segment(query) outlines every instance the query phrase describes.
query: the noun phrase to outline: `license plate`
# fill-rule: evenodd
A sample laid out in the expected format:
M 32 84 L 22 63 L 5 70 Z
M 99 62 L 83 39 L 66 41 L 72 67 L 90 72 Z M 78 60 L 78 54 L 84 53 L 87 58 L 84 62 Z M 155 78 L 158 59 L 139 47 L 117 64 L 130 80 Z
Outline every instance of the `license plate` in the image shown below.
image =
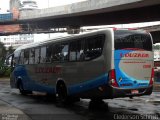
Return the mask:
M 131 90 L 131 93 L 134 94 L 138 94 L 140 92 L 137 90 Z

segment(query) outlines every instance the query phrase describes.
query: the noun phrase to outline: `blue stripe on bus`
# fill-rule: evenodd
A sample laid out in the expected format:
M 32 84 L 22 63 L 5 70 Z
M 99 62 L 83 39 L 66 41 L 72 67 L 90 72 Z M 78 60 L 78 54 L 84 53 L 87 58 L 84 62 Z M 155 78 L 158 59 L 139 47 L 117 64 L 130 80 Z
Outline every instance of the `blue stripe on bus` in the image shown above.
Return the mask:
M 36 83 L 33 81 L 31 81 L 28 87 L 29 90 L 34 91 L 45 92 L 51 94 L 55 94 L 55 88 L 47 85 L 39 84 L 41 83 Z
M 30 90 L 33 91 L 45 92 L 53 94 L 55 93 L 55 87 L 50 87 L 52 86 L 45 85 L 38 83 L 35 82 L 37 81 L 32 80 L 27 73 L 26 69 L 24 65 L 19 65 L 19 66 L 14 69 L 16 69 L 14 73 L 16 77 L 17 76 L 21 76 L 22 77 L 22 81 L 24 85 L 24 89 Z M 108 82 L 108 73 L 107 75 L 106 73 L 96 78 L 90 80 L 86 80 L 85 82 L 74 85 L 68 86 L 68 94 L 71 95 L 77 93 L 78 93 L 92 89 L 93 89 L 100 86 L 101 85 L 107 84 Z
M 33 91 L 46 92 L 51 94 L 55 94 L 55 88 L 50 86 L 38 83 L 35 82 L 37 81 L 32 80 L 27 73 L 26 69 L 24 65 L 17 65 L 19 66 L 15 67 L 14 74 L 14 76 L 19 77 L 17 76 L 21 76 L 24 89 Z
M 98 87 L 102 85 L 106 85 L 105 84 L 107 85 L 108 81 L 108 75 L 106 74 L 104 74 L 94 79 L 90 80 L 86 80 L 85 82 L 73 85 L 68 86 L 68 94 L 70 95 L 78 93 L 85 92 L 85 91 L 93 89 Z

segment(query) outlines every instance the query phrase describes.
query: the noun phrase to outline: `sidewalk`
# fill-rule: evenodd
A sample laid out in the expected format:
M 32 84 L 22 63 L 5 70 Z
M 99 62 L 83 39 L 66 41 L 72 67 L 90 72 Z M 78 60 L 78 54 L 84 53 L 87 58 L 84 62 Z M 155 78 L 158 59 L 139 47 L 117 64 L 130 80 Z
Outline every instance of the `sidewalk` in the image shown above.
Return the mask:
M 6 102 L 5 102 L 2 100 L 0 100 L 0 120 L 31 120 L 27 115 L 20 110 L 15 107 L 11 105 Z M 8 84 L 10 79 L 8 78 L 0 78 L 0 82 L 3 83 L 3 82 L 6 83 L 5 81 L 7 81 Z
M 10 78 L 8 77 L 0 77 L 0 81 L 10 81 Z
M 28 116 L 18 109 L 12 106 L 5 102 L 0 100 L 0 120 L 31 120 Z

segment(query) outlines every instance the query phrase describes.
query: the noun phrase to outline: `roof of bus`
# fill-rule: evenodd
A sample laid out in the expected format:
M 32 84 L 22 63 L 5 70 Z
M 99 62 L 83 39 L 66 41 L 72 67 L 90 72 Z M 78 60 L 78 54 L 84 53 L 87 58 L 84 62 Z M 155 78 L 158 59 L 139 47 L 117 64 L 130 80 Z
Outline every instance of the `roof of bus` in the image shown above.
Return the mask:
M 36 42 L 24 45 L 21 46 L 16 49 L 16 51 L 18 51 L 24 49 L 35 47 L 36 47 L 46 44 L 56 42 L 60 42 L 68 40 L 68 38 L 76 38 L 74 39 L 81 37 L 86 37 L 92 35 L 97 35 L 95 34 L 103 33 L 107 31 L 116 31 L 120 30 L 129 31 L 139 31 L 139 30 L 134 30 L 120 29 L 116 29 L 116 30 L 112 28 L 106 28 L 104 29 L 96 30 L 92 31 L 84 32 L 86 33 L 76 34 L 71 34 L 66 36 L 62 36 L 49 39 L 43 40 L 45 41 Z M 141 31 L 143 30 L 140 30 L 140 32 Z
M 108 28 L 108 29 L 96 30 L 83 33 L 79 34 L 71 34 L 66 36 L 62 36 L 49 39 L 47 39 L 43 41 L 36 42 L 28 44 L 23 45 L 17 48 L 16 51 L 29 48 L 36 47 L 41 45 L 50 43 L 55 42 L 61 42 L 67 40 L 69 38 L 76 38 L 74 39 L 85 36 L 86 37 L 91 35 L 95 35 L 100 32 L 104 32 L 109 30 L 110 31 L 114 29 Z

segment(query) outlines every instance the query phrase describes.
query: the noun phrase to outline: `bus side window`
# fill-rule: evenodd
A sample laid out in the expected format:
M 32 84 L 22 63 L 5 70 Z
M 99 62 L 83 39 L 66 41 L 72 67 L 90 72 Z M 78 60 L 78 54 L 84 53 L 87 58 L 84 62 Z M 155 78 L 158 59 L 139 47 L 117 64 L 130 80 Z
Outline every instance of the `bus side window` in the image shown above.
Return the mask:
M 84 47 L 83 49 L 84 45 L 84 40 L 81 40 L 77 41 L 77 61 L 83 61 L 85 57 L 84 52 Z
M 51 62 L 52 56 L 52 49 L 53 45 L 49 45 L 48 47 L 47 45 L 46 54 L 46 62 Z
M 53 46 L 52 53 L 52 61 L 62 61 L 60 62 L 68 60 L 68 53 L 69 45 L 66 43 L 60 43 L 62 44 L 57 44 Z
M 94 59 L 100 56 L 102 52 L 103 48 L 104 41 L 104 37 L 102 36 L 99 36 L 95 37 L 89 38 L 85 40 L 85 53 L 84 51 L 85 56 L 85 60 L 89 60 Z
M 53 46 L 53 52 L 52 57 L 52 61 L 60 61 L 61 49 L 61 48 L 60 44 L 57 44 Z
M 46 46 L 42 46 L 41 49 L 41 50 L 40 54 L 41 52 L 40 57 L 40 63 L 45 63 L 46 61 Z
M 68 53 L 69 47 L 68 43 L 62 43 L 61 46 L 61 59 L 59 60 L 63 61 L 67 61 L 68 59 Z
M 77 40 L 70 43 L 70 51 L 69 60 L 72 61 L 83 61 L 84 59 L 84 51 L 82 47 L 83 47 L 82 43 L 83 45 L 83 40 Z
M 24 51 L 22 50 L 20 54 L 19 64 L 24 64 Z
M 78 42 L 74 41 L 70 43 L 70 50 L 69 61 L 76 61 L 78 59 L 76 58 L 77 52 L 77 43 Z
M 20 56 L 20 51 L 17 51 L 15 52 L 14 53 L 13 63 L 14 62 L 13 64 L 15 65 L 19 64 Z
M 24 64 L 29 64 L 29 50 L 24 50 Z
M 35 48 L 35 64 L 36 64 L 40 63 L 40 48 Z
M 33 47 L 31 50 L 30 48 L 29 57 L 29 64 L 34 64 L 35 62 L 35 49 Z

